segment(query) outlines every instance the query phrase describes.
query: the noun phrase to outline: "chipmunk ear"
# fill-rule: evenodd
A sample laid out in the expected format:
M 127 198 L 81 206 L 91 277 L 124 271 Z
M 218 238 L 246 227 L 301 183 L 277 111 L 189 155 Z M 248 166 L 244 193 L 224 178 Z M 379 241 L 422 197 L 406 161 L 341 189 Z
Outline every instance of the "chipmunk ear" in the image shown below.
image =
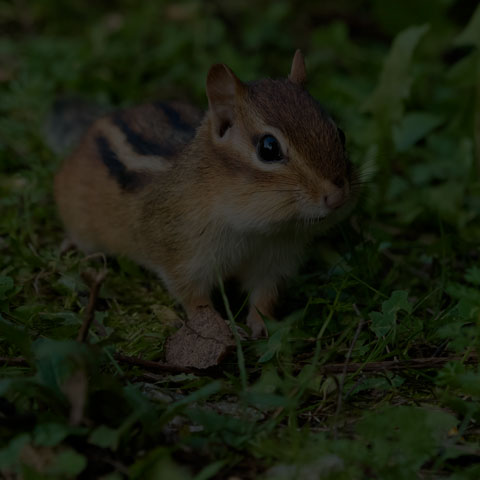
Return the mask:
M 299 49 L 297 49 L 294 55 L 292 62 L 291 69 L 288 79 L 293 83 L 303 86 L 306 81 L 306 70 L 305 63 L 303 55 Z
M 240 81 L 230 68 L 223 64 L 215 64 L 210 69 L 207 77 L 206 90 L 210 109 L 216 130 L 219 136 L 222 137 L 228 128 L 232 126 L 235 115 L 235 107 L 237 98 L 243 95 L 246 89 L 246 85 Z

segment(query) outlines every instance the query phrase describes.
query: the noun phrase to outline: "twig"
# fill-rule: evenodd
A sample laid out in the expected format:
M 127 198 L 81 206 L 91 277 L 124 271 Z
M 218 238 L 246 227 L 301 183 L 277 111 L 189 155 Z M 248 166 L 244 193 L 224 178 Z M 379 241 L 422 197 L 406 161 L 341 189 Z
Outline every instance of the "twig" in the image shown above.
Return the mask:
M 124 355 L 122 354 L 114 354 L 114 358 L 120 363 L 125 364 L 132 366 L 136 366 L 152 372 L 167 373 L 193 373 L 197 374 L 206 373 L 207 370 L 202 370 L 196 369 L 192 367 L 186 367 L 145 360 L 138 357 Z
M 452 356 L 450 357 L 440 357 L 416 358 L 408 360 L 400 361 L 395 360 L 363 363 L 351 363 L 346 366 L 345 363 L 329 364 L 324 365 L 319 368 L 319 373 L 324 374 L 335 374 L 344 373 L 354 373 L 358 371 L 367 372 L 378 372 L 387 370 L 430 369 L 439 368 L 451 361 L 462 361 L 461 357 Z M 478 359 L 476 355 L 472 355 L 463 363 L 468 364 L 478 364 Z
M 86 309 L 85 316 L 83 323 L 78 334 L 77 341 L 85 343 L 86 341 L 91 324 L 93 321 L 95 312 L 95 308 L 97 301 L 100 288 L 107 274 L 107 270 L 103 270 L 97 274 L 93 280 L 93 284 L 90 291 L 89 301 Z
M 383 361 L 363 363 L 359 362 L 355 363 L 338 363 L 326 364 L 318 368 L 318 373 L 325 375 L 355 373 L 361 371 L 364 373 L 371 373 L 387 371 L 431 369 L 435 369 L 440 368 L 447 363 L 453 361 L 462 361 L 462 358 L 457 356 L 451 356 L 447 357 L 439 357 L 417 358 L 401 361 Z M 211 375 L 211 369 L 200 370 L 192 367 L 184 367 L 145 360 L 137 357 L 115 354 L 114 358 L 120 363 L 133 366 L 137 366 L 147 371 L 162 373 L 191 373 L 199 375 Z M 0 366 L 15 366 L 28 367 L 29 363 L 22 357 L 0 357 Z M 471 365 L 478 363 L 478 356 L 472 353 L 463 363 Z
M 86 262 L 93 260 L 100 259 L 103 261 L 104 269 L 107 269 L 107 259 L 104 253 L 102 252 L 96 252 L 85 256 L 85 257 L 80 260 L 81 263 Z
M 29 363 L 22 357 L 11 357 L 13 358 L 5 357 L 0 357 L 0 365 L 3 366 L 13 366 L 28 367 Z
M 193 373 L 199 375 L 205 374 L 203 375 L 211 374 L 211 369 L 206 369 L 202 370 L 191 367 L 185 367 L 174 365 L 145 360 L 138 357 L 124 355 L 122 354 L 114 354 L 114 358 L 120 363 L 132 366 L 137 366 L 147 371 L 159 373 L 172 373 L 176 374 L 181 373 Z M 0 357 L 0 366 L 13 366 L 26 367 L 30 366 L 26 359 L 22 357 Z

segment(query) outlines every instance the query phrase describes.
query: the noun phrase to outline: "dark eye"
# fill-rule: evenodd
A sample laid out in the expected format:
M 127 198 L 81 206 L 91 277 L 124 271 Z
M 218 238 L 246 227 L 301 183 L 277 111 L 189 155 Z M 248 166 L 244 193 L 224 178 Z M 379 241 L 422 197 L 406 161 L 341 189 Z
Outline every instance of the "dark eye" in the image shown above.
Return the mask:
M 346 137 L 345 139 L 345 134 L 342 129 L 338 128 L 338 131 L 343 148 L 344 146 L 345 148 Z
M 257 153 L 259 157 L 262 161 L 269 162 L 275 162 L 283 160 L 283 154 L 280 145 L 278 141 L 274 136 L 270 135 L 264 135 L 259 141 L 257 147 Z

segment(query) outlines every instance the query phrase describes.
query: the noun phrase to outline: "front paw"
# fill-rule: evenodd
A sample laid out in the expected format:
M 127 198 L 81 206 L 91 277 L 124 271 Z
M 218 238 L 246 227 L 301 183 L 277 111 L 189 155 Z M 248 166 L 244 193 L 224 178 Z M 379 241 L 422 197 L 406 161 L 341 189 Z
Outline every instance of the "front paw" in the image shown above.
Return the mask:
M 250 312 L 247 318 L 247 325 L 251 331 L 251 338 L 253 339 L 268 338 L 268 332 L 264 321 L 261 315 L 255 310 Z

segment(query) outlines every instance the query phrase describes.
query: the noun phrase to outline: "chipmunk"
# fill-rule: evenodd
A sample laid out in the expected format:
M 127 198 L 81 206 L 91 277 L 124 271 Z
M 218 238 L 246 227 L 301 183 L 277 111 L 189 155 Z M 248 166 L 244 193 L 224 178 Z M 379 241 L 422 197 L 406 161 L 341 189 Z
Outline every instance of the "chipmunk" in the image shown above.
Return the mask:
M 205 114 L 185 103 L 177 102 L 148 104 L 107 114 L 93 123 L 74 152 L 65 160 L 55 179 L 55 195 L 59 212 L 71 241 L 84 252 L 102 251 L 107 254 L 123 254 L 156 273 L 173 296 L 180 301 L 190 317 L 199 306 L 211 305 L 210 294 L 220 278 L 235 277 L 249 294 L 250 307 L 246 322 L 254 339 L 267 334 L 263 317 L 271 317 L 281 282 L 295 273 L 308 243 L 319 225 L 326 227 L 346 215 L 353 205 L 352 170 L 346 154 L 344 134 L 305 88 L 306 70 L 303 55 L 298 49 L 294 56 L 290 73 L 286 79 L 264 79 L 245 84 L 224 64 L 213 65 L 208 72 L 206 87 L 209 108 Z

